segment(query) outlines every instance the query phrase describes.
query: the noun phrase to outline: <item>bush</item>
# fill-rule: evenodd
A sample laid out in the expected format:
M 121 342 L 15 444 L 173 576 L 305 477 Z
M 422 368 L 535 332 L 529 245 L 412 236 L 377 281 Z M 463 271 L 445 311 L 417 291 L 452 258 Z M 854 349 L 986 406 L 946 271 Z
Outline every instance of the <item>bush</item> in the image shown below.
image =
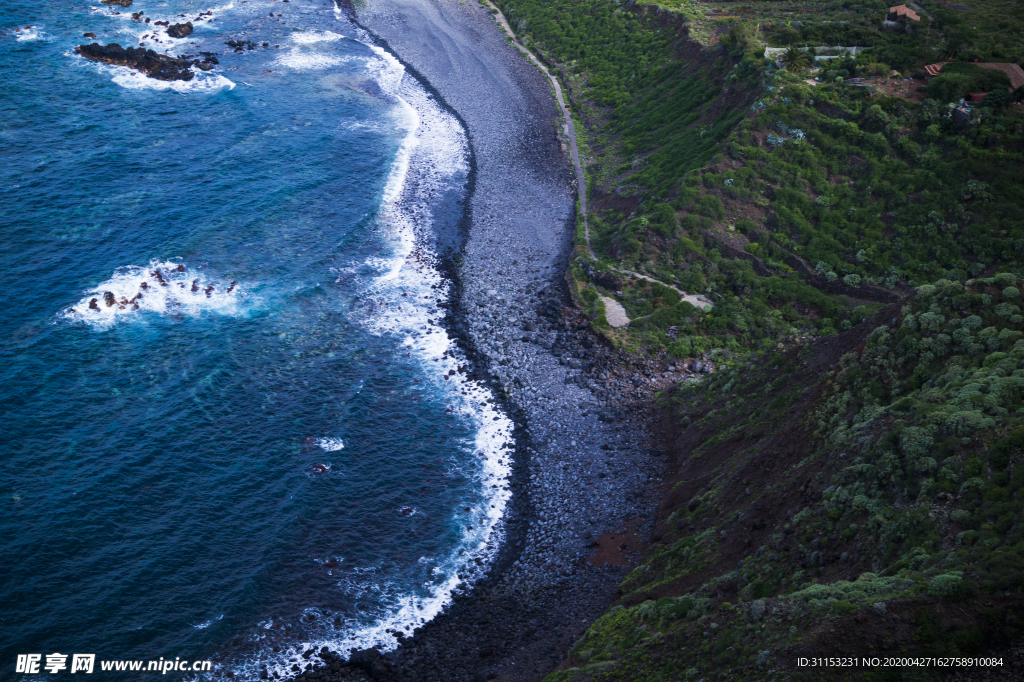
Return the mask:
M 699 214 L 711 218 L 720 220 L 725 217 L 725 211 L 721 199 L 712 195 L 703 195 L 696 203 L 694 210 Z
M 675 236 L 679 228 L 679 220 L 674 208 L 668 204 L 663 203 L 655 206 L 649 217 L 649 228 L 657 234 L 665 238 L 671 238 Z
M 928 587 L 928 591 L 930 595 L 941 598 L 951 598 L 959 594 L 961 586 L 963 581 L 961 576 L 953 574 L 944 574 L 933 577 L 929 582 Z
M 695 603 L 692 597 L 686 596 L 671 598 L 664 598 L 657 601 L 658 612 L 661 617 L 671 620 L 680 620 L 685 618 L 694 607 Z
M 964 97 L 971 92 L 992 92 L 998 89 L 1002 89 L 1009 93 L 1010 87 L 1009 77 L 1001 71 L 981 68 L 971 63 L 950 63 L 945 66 L 940 74 L 931 81 L 927 87 L 928 96 L 941 102 L 954 102 Z
M 692 234 L 700 234 L 713 226 L 714 222 L 711 218 L 700 215 L 691 214 L 684 216 L 681 222 L 682 227 Z

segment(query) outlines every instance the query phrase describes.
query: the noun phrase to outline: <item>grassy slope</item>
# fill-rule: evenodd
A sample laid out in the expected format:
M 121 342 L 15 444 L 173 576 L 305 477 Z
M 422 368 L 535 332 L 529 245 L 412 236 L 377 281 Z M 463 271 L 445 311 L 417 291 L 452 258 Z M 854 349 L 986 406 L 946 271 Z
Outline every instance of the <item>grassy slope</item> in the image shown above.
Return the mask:
M 641 280 L 620 279 L 613 290 L 583 273 L 617 264 L 692 292 L 709 293 L 719 305 L 708 315 L 666 297 L 630 330 L 627 345 L 684 357 L 717 347 L 729 350 L 762 349 L 793 335 L 826 335 L 858 323 L 879 302 L 889 302 L 913 286 L 942 277 L 960 280 L 1004 267 L 1019 268 L 1024 247 L 1024 118 L 1019 107 L 976 113 L 960 122 L 941 99 L 917 103 L 841 83 L 806 84 L 807 74 L 795 75 L 764 65 L 762 44 L 870 44 L 874 50 L 827 64 L 821 74 L 847 78 L 889 72 L 892 65 L 912 71 L 953 51 L 961 58 L 1024 59 L 1021 49 L 971 31 L 954 10 L 938 6 L 927 24 L 911 35 L 880 30 L 878 2 L 853 2 L 792 6 L 781 3 L 686 4 L 683 14 L 660 13 L 648 5 L 626 10 L 613 2 L 563 0 L 541 6 L 528 0 L 507 0 L 505 7 L 552 63 L 559 65 L 586 126 L 586 148 L 591 186 L 593 243 L 601 261 L 573 270 L 580 285 L 614 297 L 650 299 Z M 1005 6 L 982 2 L 981 15 L 1001 18 L 1010 41 L 1022 21 L 998 14 Z M 780 22 L 752 22 L 781 15 L 805 22 L 799 31 Z M 964 79 L 948 84 L 947 93 L 972 84 Z M 845 24 L 812 21 L 841 15 Z
M 634 351 L 685 357 L 707 353 L 734 358 L 727 369 L 665 397 L 668 429 L 676 433 L 677 473 L 645 562 L 623 582 L 621 601 L 575 645 L 571 661 L 552 680 L 791 679 L 796 655 L 924 653 L 970 655 L 1020 636 L 1024 553 L 1021 520 L 1024 358 L 1018 278 L 1024 278 L 1024 122 L 1021 107 L 981 108 L 959 119 L 947 104 L 956 95 L 999 85 L 971 72 L 970 60 L 1024 62 L 1023 21 L 1010 2 L 974 0 L 968 13 L 955 3 L 924 2 L 925 20 L 910 33 L 882 30 L 882 1 L 703 3 L 681 0 L 629 6 L 607 0 L 502 0 L 511 23 L 561 75 L 578 118 L 591 191 L 594 263 L 580 255 L 569 272 L 585 307 L 600 293 L 621 300 L 634 323 L 608 337 Z M 959 74 L 934 81 L 923 104 L 852 86 L 850 78 L 908 73 L 951 56 Z M 820 82 L 776 68 L 761 57 L 764 46 L 857 45 L 874 49 L 823 64 Z M 696 310 L 667 287 L 610 273 L 613 264 L 715 299 L 713 311 Z M 867 673 L 873 679 L 932 679 L 930 671 Z M 825 674 L 854 680 L 862 671 Z
M 798 656 L 977 655 L 1024 634 L 1024 621 L 1013 612 L 1024 603 L 1024 455 L 1024 348 L 1019 290 L 1013 276 L 923 287 L 909 303 L 889 306 L 848 332 L 748 359 L 665 397 L 676 435 L 677 471 L 646 558 L 623 582 L 621 600 L 576 643 L 568 668 L 548 677 L 552 680 L 790 679 L 801 674 L 794 664 Z M 888 679 L 937 679 L 895 675 Z

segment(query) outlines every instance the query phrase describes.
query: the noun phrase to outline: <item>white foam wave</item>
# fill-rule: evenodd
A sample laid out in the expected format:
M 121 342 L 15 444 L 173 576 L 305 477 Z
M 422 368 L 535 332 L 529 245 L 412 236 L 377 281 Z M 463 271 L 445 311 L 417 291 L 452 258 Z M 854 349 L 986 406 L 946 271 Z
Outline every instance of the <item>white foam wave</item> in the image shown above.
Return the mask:
M 292 34 L 292 41 L 298 44 L 306 45 L 321 42 L 334 42 L 343 39 L 343 35 L 329 31 L 303 31 Z
M 220 621 L 225 616 L 222 614 L 219 616 L 199 624 L 193 625 L 194 629 L 206 629 L 215 622 Z
M 328 452 L 340 451 L 345 447 L 341 438 L 327 437 L 317 439 L 316 444 L 322 449 Z
M 171 90 L 181 93 L 208 93 L 215 92 L 225 89 L 232 89 L 237 85 L 222 75 L 217 74 L 197 73 L 195 78 L 190 81 L 165 81 L 152 78 L 127 67 L 104 65 L 116 70 L 112 81 L 122 87 L 129 89 L 147 89 L 160 91 Z
M 111 278 L 89 291 L 76 303 L 61 314 L 64 319 L 89 325 L 96 328 L 105 329 L 120 321 L 143 319 L 144 314 L 179 315 L 197 317 L 209 313 L 240 317 L 253 308 L 256 302 L 244 285 L 214 277 L 203 271 L 172 262 L 152 261 L 148 267 L 129 266 L 118 269 Z
M 375 57 L 366 66 L 383 91 L 396 101 L 395 128 L 405 134 L 382 197 L 380 225 L 388 240 L 385 256 L 351 265 L 345 272 L 371 275 L 350 318 L 352 322 L 372 333 L 401 341 L 401 353 L 421 365 L 426 380 L 420 386 L 428 397 L 444 402 L 452 419 L 473 425 L 474 435 L 448 464 L 448 470 L 458 469 L 474 481 L 477 501 L 465 509 L 452 510 L 453 520 L 461 529 L 460 540 L 445 557 L 421 557 L 426 573 L 419 587 L 385 577 L 377 567 L 349 567 L 347 576 L 339 577 L 336 588 L 354 598 L 367 597 L 381 606 L 373 622 L 351 620 L 338 631 L 327 631 L 275 655 L 263 650 L 259 659 L 236 668 L 236 672 L 254 676 L 261 666 L 286 678 L 291 665 L 307 650 L 327 648 L 347 657 L 349 650 L 378 646 L 387 651 L 398 645 L 393 631 L 408 632 L 437 616 L 451 603 L 453 594 L 481 576 L 504 536 L 502 521 L 512 493 L 506 484 L 510 475 L 513 422 L 494 403 L 492 390 L 468 378 L 464 367 L 470 363 L 441 325 L 440 308 L 449 298 L 449 286 L 437 269 L 437 259 L 424 238 L 433 230 L 432 197 L 462 181 L 468 171 L 468 140 L 458 121 L 439 106 L 391 55 L 373 46 Z M 411 504 L 398 510 L 401 516 L 416 516 Z
M 280 66 L 295 70 L 321 70 L 344 63 L 349 59 L 333 55 L 306 51 L 296 48 L 281 56 L 276 61 Z
M 294 45 L 291 49 L 276 60 L 277 64 L 283 67 L 295 70 L 319 70 L 328 68 L 348 62 L 355 58 L 348 56 L 342 56 L 317 50 L 318 44 L 336 42 L 346 37 L 340 34 L 329 31 L 302 31 L 292 35 L 291 40 Z
M 473 424 L 476 435 L 465 446 L 473 461 L 453 461 L 450 466 L 475 479 L 479 500 L 468 512 L 458 511 L 455 519 L 462 529 L 461 540 L 448 556 L 430 560 L 432 577 L 413 595 L 406 585 L 384 586 L 381 598 L 389 603 L 388 612 L 371 625 L 363 625 L 339 639 L 325 637 L 309 646 L 327 648 L 344 654 L 349 649 L 380 645 L 385 651 L 396 646 L 393 630 L 408 631 L 438 615 L 450 602 L 454 591 L 472 582 L 480 569 L 474 559 L 490 560 L 503 534 L 501 522 L 512 493 L 506 485 L 511 469 L 506 447 L 511 447 L 513 423 L 494 403 L 492 390 L 469 379 L 464 370 L 468 362 L 442 325 L 438 306 L 449 299 L 449 286 L 437 269 L 437 256 L 416 235 L 433 229 L 432 197 L 468 173 L 468 141 L 461 125 L 412 79 L 394 57 L 377 47 L 371 47 L 378 58 L 367 65 L 382 89 L 397 100 L 396 126 L 406 132 L 382 198 L 382 222 L 391 234 L 390 255 L 372 260 L 368 266 L 377 273 L 364 292 L 365 306 L 359 309 L 356 322 L 373 333 L 399 339 L 406 354 L 419 361 L 427 378 L 424 388 L 445 402 L 454 419 Z
M 26 42 L 44 40 L 48 39 L 48 36 L 37 27 L 25 27 L 27 28 L 16 29 L 14 34 L 18 42 Z

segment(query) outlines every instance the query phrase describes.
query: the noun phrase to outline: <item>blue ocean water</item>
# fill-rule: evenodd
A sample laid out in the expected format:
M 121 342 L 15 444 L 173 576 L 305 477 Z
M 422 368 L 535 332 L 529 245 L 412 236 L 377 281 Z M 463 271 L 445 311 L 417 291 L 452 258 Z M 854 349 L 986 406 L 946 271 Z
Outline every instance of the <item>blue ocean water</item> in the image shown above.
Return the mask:
M 438 252 L 452 244 L 465 199 L 469 150 L 463 130 L 400 65 L 323 1 L 236 0 L 220 6 L 191 0 L 136 0 L 130 8 L 88 2 L 78 5 L 12 0 L 0 4 L 0 67 L 6 87 L 0 102 L 0 286 L 8 294 L 0 326 L 0 401 L 4 430 L 0 454 L 0 635 L 2 679 L 12 678 L 17 653 L 95 653 L 98 659 L 213 658 L 218 669 L 254 679 L 263 665 L 281 673 L 310 645 L 335 649 L 395 644 L 391 629 L 408 630 L 433 616 L 496 548 L 507 498 L 512 424 L 462 371 L 466 362 L 441 325 L 450 289 L 437 268 Z M 73 52 L 88 31 L 102 44 L 141 45 L 171 54 L 218 53 L 219 66 L 187 83 L 156 82 L 126 68 L 88 62 Z M 194 35 L 174 40 L 155 21 L 194 23 Z M 253 49 L 232 50 L 227 41 L 252 41 Z

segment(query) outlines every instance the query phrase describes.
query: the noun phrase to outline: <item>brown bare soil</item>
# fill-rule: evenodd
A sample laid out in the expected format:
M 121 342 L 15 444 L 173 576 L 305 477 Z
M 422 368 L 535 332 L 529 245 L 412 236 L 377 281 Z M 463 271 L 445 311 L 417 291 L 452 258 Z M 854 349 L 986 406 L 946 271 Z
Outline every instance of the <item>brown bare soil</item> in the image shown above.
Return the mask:
M 645 521 L 641 518 L 634 518 L 624 522 L 623 526 L 610 533 L 600 536 L 597 540 L 597 547 L 592 555 L 586 560 L 594 566 L 601 567 L 608 565 L 622 567 L 635 565 L 647 543 L 643 539 L 641 527 Z

